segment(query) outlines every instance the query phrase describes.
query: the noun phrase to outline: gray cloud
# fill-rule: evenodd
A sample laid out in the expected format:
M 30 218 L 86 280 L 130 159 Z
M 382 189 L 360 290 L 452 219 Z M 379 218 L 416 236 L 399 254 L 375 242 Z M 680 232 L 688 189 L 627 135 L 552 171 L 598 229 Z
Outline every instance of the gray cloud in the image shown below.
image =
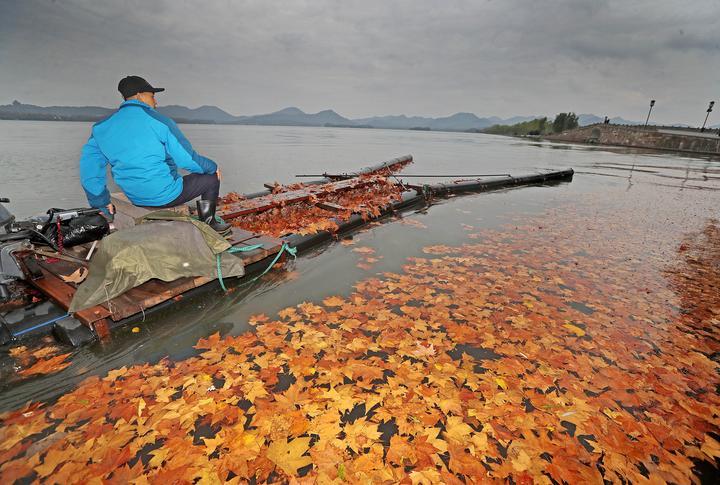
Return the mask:
M 192 1 L 0 0 L 0 101 L 21 100 L 38 104 L 116 104 L 118 78 L 136 72 L 169 89 L 160 101 L 190 105 L 215 104 L 235 114 L 266 112 L 293 104 L 310 112 L 330 108 L 350 117 L 397 113 L 439 115 L 468 110 L 481 115 L 548 114 L 568 110 L 643 119 L 648 99 L 657 98 L 657 121 L 697 123 L 709 100 L 720 98 L 720 3 L 715 0 L 674 1 L 548 0 L 541 2 L 518 0 L 475 1 L 461 0 L 338 1 L 326 0 L 277 2 L 222 0 Z

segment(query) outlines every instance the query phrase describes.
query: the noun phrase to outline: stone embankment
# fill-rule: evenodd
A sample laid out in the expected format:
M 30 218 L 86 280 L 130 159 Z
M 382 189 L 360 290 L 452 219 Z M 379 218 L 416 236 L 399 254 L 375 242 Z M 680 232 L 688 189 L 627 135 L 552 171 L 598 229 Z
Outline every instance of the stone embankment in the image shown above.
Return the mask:
M 720 138 L 715 130 L 703 133 L 696 131 L 648 127 L 595 124 L 547 136 L 546 138 L 553 141 L 623 146 L 717 155 L 720 155 Z

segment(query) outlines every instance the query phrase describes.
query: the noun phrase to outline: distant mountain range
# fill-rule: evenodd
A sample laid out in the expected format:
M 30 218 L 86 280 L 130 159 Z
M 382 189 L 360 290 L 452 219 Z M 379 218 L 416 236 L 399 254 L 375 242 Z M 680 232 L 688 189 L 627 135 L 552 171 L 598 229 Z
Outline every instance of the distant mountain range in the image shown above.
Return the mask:
M 180 123 L 236 124 L 253 125 L 298 126 L 319 126 L 452 131 L 478 131 L 497 124 L 510 125 L 534 119 L 541 116 L 516 116 L 504 119 L 495 116 L 487 117 L 479 117 L 472 113 L 457 113 L 450 116 L 437 118 L 399 115 L 383 116 L 355 119 L 346 118 L 331 110 L 326 110 L 315 113 L 306 113 L 295 107 L 289 107 L 272 113 L 246 116 L 235 116 L 215 106 L 204 106 L 193 108 L 177 105 L 159 106 L 158 111 Z M 78 107 L 66 106 L 57 106 L 41 107 L 15 101 L 8 105 L 0 105 L 0 119 L 27 120 L 85 121 L 97 121 L 112 114 L 116 109 L 91 106 Z M 580 114 L 579 121 L 581 126 L 602 122 L 604 118 L 591 114 Z M 615 124 L 642 124 L 616 117 L 610 120 Z
M 204 106 L 194 109 L 178 105 L 160 106 L 157 111 L 179 122 L 195 123 L 300 126 L 322 126 L 438 130 L 443 131 L 456 131 L 477 130 L 501 123 L 514 123 L 533 119 L 534 117 L 514 117 L 505 120 L 497 117 L 480 118 L 471 113 L 459 113 L 446 117 L 435 118 L 414 116 L 408 117 L 404 115 L 351 119 L 342 116 L 332 110 L 326 110 L 315 113 L 307 113 L 295 107 L 289 107 L 272 113 L 246 116 L 234 116 L 215 106 Z M 72 107 L 54 106 L 44 107 L 26 104 L 15 101 L 8 105 L 0 105 L 0 119 L 21 119 L 75 121 L 97 121 L 113 113 L 114 109 L 99 107 Z

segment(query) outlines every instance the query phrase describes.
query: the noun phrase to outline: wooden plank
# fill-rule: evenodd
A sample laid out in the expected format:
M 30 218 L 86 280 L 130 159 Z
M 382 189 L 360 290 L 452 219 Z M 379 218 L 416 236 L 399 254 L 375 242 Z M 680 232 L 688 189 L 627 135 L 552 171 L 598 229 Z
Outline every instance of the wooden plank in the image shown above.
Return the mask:
M 262 247 L 255 250 L 235 254 L 241 257 L 246 265 L 247 265 L 273 255 L 280 251 L 283 241 L 279 239 L 268 236 L 257 235 L 256 237 L 247 240 L 236 246 L 253 246 L 258 244 L 262 244 Z
M 233 246 L 250 246 L 258 244 L 262 244 L 265 249 L 271 250 L 275 247 L 278 251 L 284 242 L 282 239 L 266 235 L 245 231 L 248 236 L 232 242 Z
M 242 242 L 247 240 L 252 239 L 258 236 L 258 234 L 239 228 L 233 226 L 231 235 L 227 239 L 230 244 L 235 245 Z
M 55 251 L 51 251 L 49 250 L 45 251 L 38 248 L 34 248 L 29 251 L 44 257 L 58 260 L 67 261 L 74 264 L 82 266 L 87 266 L 87 262 L 83 259 L 71 254 L 66 251 L 61 254 Z
M 111 316 L 114 322 L 135 314 L 140 313 L 144 310 L 175 297 L 205 283 L 212 281 L 212 278 L 202 277 L 191 278 L 189 277 L 167 282 L 155 279 L 150 280 L 135 288 L 129 290 L 123 294 L 114 298 L 104 305 L 111 312 Z
M 247 246 L 253 246 L 258 244 L 262 244 L 262 249 L 272 252 L 276 252 L 280 249 L 284 242 L 283 240 L 274 237 L 263 235 L 256 235 L 255 237 L 244 241 L 240 244 Z
M 37 265 L 60 279 L 65 284 L 72 288 L 74 294 L 74 289 L 77 288 L 77 284 L 64 281 L 63 276 L 69 276 L 82 266 L 86 266 L 81 264 L 64 260 L 57 260 L 51 263 L 43 259 L 36 259 Z
M 319 208 L 333 212 L 340 212 L 349 210 L 346 207 L 336 204 L 328 202 L 319 202 L 315 204 L 318 208 Z
M 107 319 L 103 319 L 93 322 L 92 327 L 91 327 L 99 337 L 102 341 L 103 340 L 110 336 L 110 331 Z
M 60 278 L 46 269 L 40 267 L 44 277 L 30 283 L 53 301 L 67 311 L 69 307 L 75 292 L 75 288 L 61 280 Z M 110 317 L 109 310 L 99 305 L 74 313 L 75 318 L 88 327 L 93 328 L 93 322 Z

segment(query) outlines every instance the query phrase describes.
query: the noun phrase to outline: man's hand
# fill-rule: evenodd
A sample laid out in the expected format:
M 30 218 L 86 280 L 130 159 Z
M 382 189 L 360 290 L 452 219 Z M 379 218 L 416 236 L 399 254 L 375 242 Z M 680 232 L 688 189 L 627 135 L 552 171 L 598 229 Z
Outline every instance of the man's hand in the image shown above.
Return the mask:
M 111 203 L 107 205 L 106 208 L 109 214 L 114 215 L 116 210 L 114 205 Z
M 216 170 L 216 174 L 219 181 L 223 180 L 222 179 L 221 171 L 218 167 Z

